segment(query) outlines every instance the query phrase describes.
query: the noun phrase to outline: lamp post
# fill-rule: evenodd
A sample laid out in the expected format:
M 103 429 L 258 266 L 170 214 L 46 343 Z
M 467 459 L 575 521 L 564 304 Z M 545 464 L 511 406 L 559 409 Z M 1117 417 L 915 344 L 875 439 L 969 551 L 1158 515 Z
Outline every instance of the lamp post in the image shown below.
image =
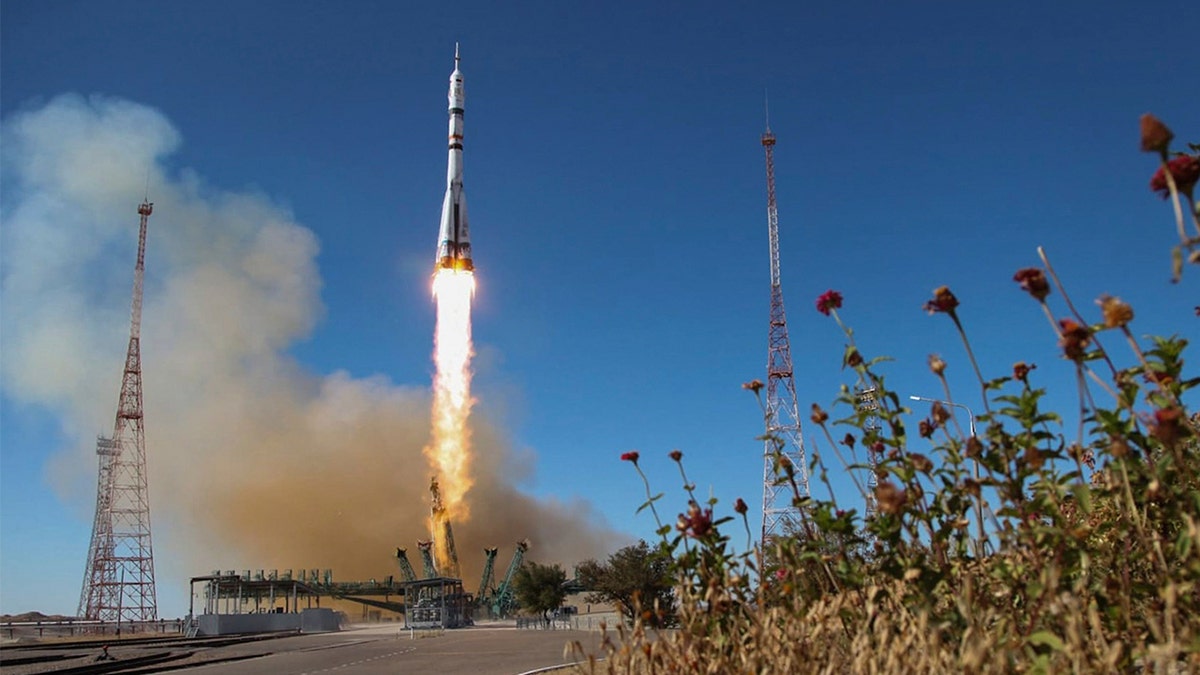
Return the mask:
M 934 403 L 961 408 L 968 414 L 970 434 L 972 438 L 976 438 L 976 431 L 975 418 L 970 408 L 963 404 L 950 401 L 925 397 L 910 394 L 910 400 Z M 977 557 L 983 544 L 984 534 L 982 496 L 982 491 L 975 503 L 979 540 L 975 546 Z M 980 482 L 980 475 L 979 458 L 974 457 L 974 475 L 976 482 Z

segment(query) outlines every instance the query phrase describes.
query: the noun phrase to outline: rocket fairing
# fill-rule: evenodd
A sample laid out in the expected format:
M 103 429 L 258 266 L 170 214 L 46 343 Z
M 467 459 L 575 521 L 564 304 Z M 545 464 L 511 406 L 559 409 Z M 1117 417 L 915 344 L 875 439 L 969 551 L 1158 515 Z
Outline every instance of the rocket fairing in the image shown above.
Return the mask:
M 442 208 L 435 269 L 451 269 L 459 271 L 473 271 L 469 238 L 469 230 L 463 182 L 463 120 L 465 99 L 462 74 L 459 68 L 459 54 L 456 42 L 455 66 L 449 80 L 448 102 L 449 106 L 449 121 L 447 186 Z

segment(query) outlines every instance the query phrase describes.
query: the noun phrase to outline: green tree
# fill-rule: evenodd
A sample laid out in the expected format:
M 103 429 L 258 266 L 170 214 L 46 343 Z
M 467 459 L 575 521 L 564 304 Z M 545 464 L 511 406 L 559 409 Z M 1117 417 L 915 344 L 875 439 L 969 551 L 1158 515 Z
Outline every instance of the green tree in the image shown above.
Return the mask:
M 547 613 L 562 606 L 566 596 L 566 573 L 559 565 L 542 565 L 535 562 L 528 562 L 519 568 L 513 579 L 514 590 L 519 605 L 528 611 L 541 613 L 543 619 L 548 619 Z
M 578 565 L 578 574 L 582 585 L 590 591 L 588 602 L 606 602 L 615 604 L 623 615 L 632 622 L 640 613 L 646 625 L 658 627 L 674 625 L 676 617 L 676 604 L 672 571 L 673 559 L 670 553 L 660 548 L 653 548 L 644 540 L 637 544 L 625 547 L 612 554 L 604 564 L 590 559 Z

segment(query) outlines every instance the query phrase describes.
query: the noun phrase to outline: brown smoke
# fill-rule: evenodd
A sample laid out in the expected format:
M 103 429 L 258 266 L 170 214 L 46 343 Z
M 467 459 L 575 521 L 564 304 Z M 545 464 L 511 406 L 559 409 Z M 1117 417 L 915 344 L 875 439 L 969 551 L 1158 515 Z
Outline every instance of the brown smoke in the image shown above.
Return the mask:
M 289 357 L 285 349 L 311 331 L 321 314 L 316 238 L 286 211 L 259 194 L 220 191 L 188 171 L 169 173 L 160 162 L 179 144 L 179 133 L 154 109 L 116 99 L 64 96 L 5 120 L 2 143 L 6 172 L 3 386 L 12 399 L 45 407 L 58 415 L 72 443 L 50 459 L 49 470 L 62 495 L 90 522 L 95 480 L 94 434 L 110 432 L 128 328 L 129 291 L 136 240 L 136 206 L 148 177 L 155 208 L 150 224 L 142 347 L 151 503 L 159 584 L 182 588 L 185 578 L 219 569 L 334 569 L 335 580 L 399 577 L 393 549 L 404 546 L 419 571 L 415 540 L 428 538 L 430 469 L 421 451 L 430 438 L 428 383 L 400 387 L 384 377 L 355 378 L 345 373 L 313 375 Z M 525 473 L 504 433 L 476 414 L 472 424 L 475 485 L 467 497 L 472 520 L 453 524 L 466 585 L 473 592 L 481 571 L 484 545 L 501 547 L 496 566 L 506 565 L 516 540 L 529 537 L 538 560 L 570 563 L 605 553 L 617 540 L 587 503 L 549 503 L 518 493 L 511 478 Z M 428 355 L 429 344 L 412 349 Z

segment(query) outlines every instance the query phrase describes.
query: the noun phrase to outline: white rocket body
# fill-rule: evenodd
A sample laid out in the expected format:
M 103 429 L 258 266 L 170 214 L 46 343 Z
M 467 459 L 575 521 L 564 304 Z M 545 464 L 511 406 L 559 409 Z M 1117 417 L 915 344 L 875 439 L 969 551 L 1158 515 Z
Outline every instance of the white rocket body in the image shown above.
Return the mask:
M 463 121 L 465 98 L 462 73 L 459 68 L 458 48 L 456 44 L 455 67 L 450 77 L 448 97 L 449 109 L 449 124 L 447 186 L 442 208 L 435 268 L 473 271 L 469 238 L 469 229 L 463 182 Z

